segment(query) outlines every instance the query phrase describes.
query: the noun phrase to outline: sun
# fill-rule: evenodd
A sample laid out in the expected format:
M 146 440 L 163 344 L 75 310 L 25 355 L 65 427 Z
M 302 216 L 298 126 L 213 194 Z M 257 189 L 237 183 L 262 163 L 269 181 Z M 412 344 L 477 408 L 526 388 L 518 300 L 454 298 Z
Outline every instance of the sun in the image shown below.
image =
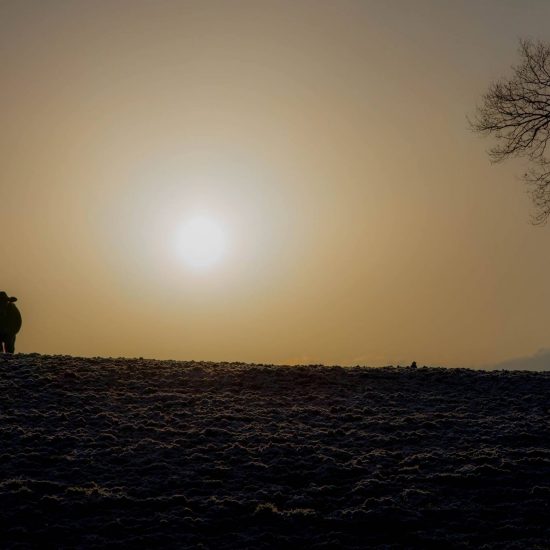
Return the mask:
M 184 262 L 188 265 L 195 268 L 200 268 L 209 267 L 219 262 L 225 254 L 226 248 L 226 235 L 221 224 L 214 219 L 204 215 L 199 215 L 190 218 L 182 224 L 177 236 L 177 246 L 180 254 Z

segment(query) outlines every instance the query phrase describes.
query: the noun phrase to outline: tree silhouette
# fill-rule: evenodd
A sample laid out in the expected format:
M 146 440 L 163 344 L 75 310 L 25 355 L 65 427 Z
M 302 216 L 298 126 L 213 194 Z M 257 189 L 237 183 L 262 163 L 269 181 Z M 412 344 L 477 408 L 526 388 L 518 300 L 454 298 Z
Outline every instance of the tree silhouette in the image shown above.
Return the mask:
M 524 174 L 535 209 L 532 219 L 534 224 L 544 224 L 550 216 L 550 161 L 547 155 L 547 149 L 550 138 L 550 46 L 539 41 L 521 40 L 519 49 L 521 64 L 512 67 L 513 73 L 511 78 L 492 83 L 482 99 L 482 104 L 478 107 L 475 119 L 470 122 L 473 129 L 480 134 L 494 136 L 497 144 L 488 151 L 492 162 L 500 162 L 510 157 L 525 157 L 531 162 L 531 168 Z

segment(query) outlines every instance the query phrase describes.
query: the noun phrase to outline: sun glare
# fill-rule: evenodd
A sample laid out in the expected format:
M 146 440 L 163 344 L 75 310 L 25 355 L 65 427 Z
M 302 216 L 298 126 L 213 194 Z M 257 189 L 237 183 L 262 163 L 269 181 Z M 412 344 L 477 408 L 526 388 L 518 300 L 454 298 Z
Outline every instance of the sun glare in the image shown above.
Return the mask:
M 208 267 L 216 263 L 223 257 L 226 247 L 226 237 L 221 225 L 214 220 L 206 216 L 195 216 L 183 224 L 178 235 L 178 246 L 181 256 L 185 263 L 192 267 L 200 268 L 204 267 Z

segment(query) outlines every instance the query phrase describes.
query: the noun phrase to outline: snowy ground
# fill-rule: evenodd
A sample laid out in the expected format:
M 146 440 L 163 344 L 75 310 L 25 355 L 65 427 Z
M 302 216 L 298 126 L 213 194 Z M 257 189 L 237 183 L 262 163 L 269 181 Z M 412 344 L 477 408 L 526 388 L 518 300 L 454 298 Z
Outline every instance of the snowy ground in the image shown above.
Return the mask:
M 142 547 L 153 548 L 357 548 L 374 547 L 463 548 L 550 548 L 550 373 L 492 372 L 441 369 L 302 367 L 38 356 L 33 355 L 0 356 L 0 535 L 2 548 Z

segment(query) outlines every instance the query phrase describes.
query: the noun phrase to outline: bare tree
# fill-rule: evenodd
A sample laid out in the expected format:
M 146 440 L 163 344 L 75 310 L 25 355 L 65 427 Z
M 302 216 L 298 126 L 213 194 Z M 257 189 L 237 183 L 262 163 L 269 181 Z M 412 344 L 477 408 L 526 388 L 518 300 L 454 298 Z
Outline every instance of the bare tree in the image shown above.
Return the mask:
M 524 157 L 530 161 L 531 167 L 524 177 L 536 210 L 532 217 L 533 224 L 544 224 L 550 216 L 550 161 L 546 153 L 550 138 L 550 46 L 540 42 L 521 40 L 519 50 L 522 62 L 513 68 L 513 76 L 506 80 L 497 81 L 491 85 L 482 99 L 482 105 L 478 107 L 475 119 L 471 123 L 472 128 L 480 134 L 493 136 L 496 140 L 496 145 L 490 149 L 489 154 L 492 162 L 500 162 L 510 157 Z

